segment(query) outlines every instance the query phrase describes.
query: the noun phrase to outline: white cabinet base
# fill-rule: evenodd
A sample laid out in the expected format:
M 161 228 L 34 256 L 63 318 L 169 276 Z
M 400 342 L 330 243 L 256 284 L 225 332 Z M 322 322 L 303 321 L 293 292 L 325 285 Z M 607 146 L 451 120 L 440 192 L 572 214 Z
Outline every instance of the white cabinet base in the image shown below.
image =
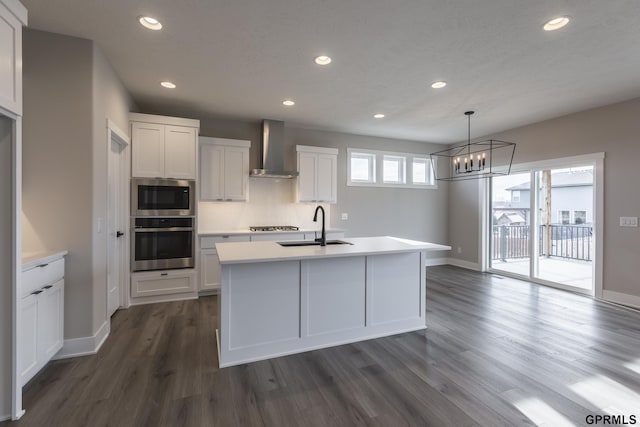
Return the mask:
M 269 358 L 426 328 L 425 317 L 426 273 L 425 252 L 419 251 L 414 252 L 251 263 L 223 264 L 218 329 L 220 340 L 220 366 L 225 367 Z
M 177 270 L 165 270 L 142 272 L 136 272 L 131 274 L 131 297 L 135 299 L 140 297 L 163 296 L 174 294 L 195 294 L 196 288 L 195 273 L 195 269 L 181 269 Z

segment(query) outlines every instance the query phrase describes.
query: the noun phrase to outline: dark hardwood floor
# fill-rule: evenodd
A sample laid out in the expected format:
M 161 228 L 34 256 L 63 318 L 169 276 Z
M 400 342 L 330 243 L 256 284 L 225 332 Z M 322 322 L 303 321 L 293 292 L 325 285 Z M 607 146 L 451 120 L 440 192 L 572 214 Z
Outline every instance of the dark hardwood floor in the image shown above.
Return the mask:
M 111 334 L 97 355 L 51 362 L 26 388 L 23 402 L 27 412 L 18 423 L 4 422 L 0 426 L 328 426 L 375 425 L 466 426 L 589 425 L 589 416 L 611 414 L 624 415 L 628 423 L 633 415 L 640 424 L 640 313 L 573 294 L 512 279 L 478 273 L 449 266 L 428 267 L 427 330 L 372 340 L 218 370 L 215 338 L 216 296 L 199 300 L 139 306 L 117 312 L 113 317 Z

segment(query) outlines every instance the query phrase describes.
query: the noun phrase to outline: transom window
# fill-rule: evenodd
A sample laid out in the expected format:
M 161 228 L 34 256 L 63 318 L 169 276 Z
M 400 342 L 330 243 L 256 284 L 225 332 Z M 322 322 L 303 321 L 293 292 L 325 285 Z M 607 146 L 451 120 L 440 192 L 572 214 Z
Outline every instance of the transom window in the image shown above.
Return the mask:
M 347 186 L 356 186 L 397 187 L 408 188 L 437 188 L 432 160 L 424 154 L 401 153 L 348 148 L 347 175 Z

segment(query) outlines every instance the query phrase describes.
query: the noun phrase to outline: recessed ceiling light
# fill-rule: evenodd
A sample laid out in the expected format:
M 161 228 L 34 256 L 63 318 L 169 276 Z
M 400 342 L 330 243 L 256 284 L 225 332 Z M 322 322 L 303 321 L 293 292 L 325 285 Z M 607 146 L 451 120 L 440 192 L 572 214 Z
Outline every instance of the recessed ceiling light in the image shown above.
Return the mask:
M 162 24 L 156 19 L 152 17 L 146 16 L 139 16 L 138 19 L 139 23 L 145 27 L 152 30 L 159 30 L 162 28 Z
M 289 100 L 285 100 L 281 103 L 286 106 L 291 106 L 295 105 L 295 102 L 292 100 L 291 100 L 287 99 Z
M 385 114 L 379 113 L 376 114 L 375 113 L 373 117 L 377 119 L 381 119 L 385 117 Z
M 562 16 L 550 20 L 545 23 L 543 27 L 544 31 L 552 31 L 557 30 L 565 26 L 569 23 L 570 19 L 568 16 Z
M 159 84 L 164 87 L 167 88 L 172 89 L 176 88 L 176 85 L 173 83 L 169 81 L 163 81 Z
M 317 56 L 314 60 L 315 63 L 319 65 L 327 65 L 331 63 L 333 61 L 332 60 L 329 56 L 323 55 L 319 56 Z
M 444 81 L 437 81 L 433 83 L 432 83 L 431 87 L 435 89 L 445 88 L 444 87 L 448 84 Z

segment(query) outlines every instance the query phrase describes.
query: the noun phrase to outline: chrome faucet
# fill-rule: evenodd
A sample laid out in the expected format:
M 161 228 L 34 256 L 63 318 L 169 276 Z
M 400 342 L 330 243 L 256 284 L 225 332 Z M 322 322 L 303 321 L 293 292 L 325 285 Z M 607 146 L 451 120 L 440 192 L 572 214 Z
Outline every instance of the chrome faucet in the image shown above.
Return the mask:
M 320 242 L 321 247 L 322 246 L 326 246 L 326 241 L 325 220 L 325 211 L 324 209 L 320 204 L 316 209 L 314 214 L 313 221 L 317 223 L 317 219 L 318 211 L 322 211 L 322 226 L 321 237 L 315 239 L 316 242 Z

